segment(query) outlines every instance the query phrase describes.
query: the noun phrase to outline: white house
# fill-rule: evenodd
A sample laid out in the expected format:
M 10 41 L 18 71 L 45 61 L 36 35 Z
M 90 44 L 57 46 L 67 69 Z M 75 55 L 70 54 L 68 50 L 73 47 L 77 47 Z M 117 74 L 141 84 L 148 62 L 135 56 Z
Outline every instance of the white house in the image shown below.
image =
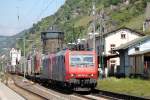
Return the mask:
M 16 68 L 15 67 L 18 61 L 19 62 L 21 58 L 21 50 L 18 50 L 14 48 L 13 47 L 10 51 L 10 56 L 11 64 L 11 68 L 10 68 L 12 72 L 15 72 Z
M 99 55 L 103 54 L 104 56 L 104 65 L 101 66 L 107 67 L 110 74 L 114 74 L 118 68 L 116 67 L 120 65 L 120 61 L 119 56 L 117 58 L 117 54 L 112 50 L 119 46 L 133 40 L 142 36 L 143 36 L 143 34 L 134 30 L 133 30 L 129 28 L 123 27 L 124 28 L 120 28 L 110 32 L 106 33 L 103 34 L 101 38 L 101 36 L 97 36 L 96 39 L 96 50 L 98 55 Z M 92 46 L 92 44 L 90 44 L 90 43 L 94 43 L 90 41 L 89 45 L 90 46 Z M 103 44 L 101 41 L 102 38 Z M 99 61 L 100 62 L 101 62 L 100 58 Z
M 142 75 L 149 74 L 148 76 L 150 77 L 150 35 L 142 37 L 141 37 L 127 43 L 120 46 L 116 48 L 115 47 L 115 51 L 119 51 L 120 61 L 120 67 L 118 71 L 119 74 L 125 74 L 127 76 L 135 74 L 136 75 Z

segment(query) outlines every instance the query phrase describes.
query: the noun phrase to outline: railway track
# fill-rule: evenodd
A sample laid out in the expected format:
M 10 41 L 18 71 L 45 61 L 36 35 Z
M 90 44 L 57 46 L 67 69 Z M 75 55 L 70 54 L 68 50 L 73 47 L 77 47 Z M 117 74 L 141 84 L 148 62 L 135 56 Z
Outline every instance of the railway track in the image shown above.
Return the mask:
M 119 99 L 128 100 L 149 100 L 149 98 L 140 97 L 134 96 L 129 95 L 121 94 L 116 93 L 107 91 L 99 90 L 96 89 L 89 93 L 90 92 L 74 92 L 68 89 L 65 89 L 61 87 L 51 86 L 47 85 L 49 84 L 44 84 L 43 82 L 42 86 L 46 87 L 46 88 L 54 91 L 58 93 L 70 96 L 69 99 L 65 99 L 65 98 L 62 100 L 81 100 L 79 99 L 84 100 L 102 100 L 100 99 L 107 100 L 121 100 Z M 46 98 L 46 96 L 43 97 L 45 98 L 41 97 L 41 93 L 40 95 L 34 93 L 32 94 L 37 95 L 43 99 L 49 99 L 51 98 Z M 23 88 L 24 89 L 23 87 L 19 87 L 19 88 Z M 36 100 L 38 100 L 37 98 Z M 17 87 L 17 84 L 16 85 Z
M 62 96 L 63 97 L 59 96 L 56 100 L 94 100 L 96 99 L 93 99 L 93 96 L 92 98 L 87 96 L 76 94 L 72 93 L 72 91 L 67 89 L 57 88 L 52 86 L 51 88 L 48 88 L 48 85 L 45 84 L 44 87 L 45 87 L 56 92 L 60 94 L 63 94 L 67 96 L 67 98 L 66 98 Z M 34 94 L 35 95 L 37 95 L 41 97 L 42 99 L 35 99 L 38 100 L 43 100 L 43 99 L 46 100 L 51 100 L 51 98 L 46 98 L 48 97 L 43 95 L 42 97 L 41 94 L 39 94 L 32 92 L 28 90 L 23 87 L 19 87 L 21 86 L 16 83 L 18 82 L 14 83 L 16 82 L 13 83 L 18 87 L 23 89 L 24 90 L 29 92 L 30 94 L 30 92 Z M 47 91 L 45 90 L 42 92 L 49 92 L 51 91 Z M 16 77 L 13 77 L 13 80 L 16 81 L 14 78 Z M 54 95 L 59 95 L 57 94 L 56 94 L 53 92 Z M 31 100 L 33 99 L 29 99 L 27 100 Z M 40 93 L 43 91 L 41 90 L 42 91 L 38 93 Z M 39 89 L 41 88 L 39 87 L 38 87 Z M 17 90 L 16 92 L 18 92 Z
M 41 86 L 36 83 L 32 82 L 33 81 L 28 80 L 24 82 L 20 82 L 23 80 L 19 77 L 21 76 L 17 77 L 19 76 L 13 76 L 14 83 L 19 87 L 23 88 L 23 89 L 32 93 L 36 95 L 41 97 L 42 99 L 43 100 L 68 100 L 66 99 L 65 98 L 60 96 L 56 94 L 51 92 L 51 91 L 48 90 L 50 89 L 47 89 Z M 36 99 L 27 99 L 30 100 L 38 100 Z
M 111 99 L 107 97 L 107 98 L 103 96 L 99 97 L 101 96 L 96 96 L 91 94 L 87 94 L 85 95 L 78 93 L 74 93 L 75 96 L 81 97 L 85 99 L 86 100 L 113 100 L 115 99 Z
M 96 89 L 90 93 L 86 93 L 82 94 L 81 92 L 77 93 L 74 93 L 73 91 L 66 89 L 62 89 L 61 87 L 57 87 L 53 86 L 49 89 L 53 89 L 55 91 L 68 94 L 73 94 L 74 96 L 78 96 L 78 97 L 90 100 L 100 100 L 98 99 L 102 100 L 100 99 L 107 100 L 121 100 L 119 99 L 124 100 L 149 100 L 149 98 L 140 97 L 128 95 L 116 93 L 107 91 L 100 90 L 96 90 Z M 47 88 L 48 88 L 50 87 L 46 87 L 48 86 L 44 84 L 43 86 Z
M 79 92 L 75 92 L 67 88 L 63 89 L 65 88 L 53 86 L 51 87 L 47 87 L 49 86 L 45 84 L 41 85 L 45 87 L 53 90 L 60 93 L 64 93 L 73 97 L 70 98 L 75 97 L 76 99 L 74 100 L 81 100 L 79 99 L 84 100 L 115 100 L 115 98 L 107 96 L 102 96 L 104 95 L 100 96 L 99 94 L 99 96 L 91 94 L 91 93 L 87 91 L 85 92 L 86 91 L 82 92 L 84 91 Z M 70 100 L 72 100 L 71 98 Z M 117 98 L 116 100 L 118 100 Z
M 8 81 L 7 86 L 17 93 L 23 97 L 27 100 L 49 100 L 43 96 L 40 95 L 30 91 L 16 84 L 13 79 L 9 78 Z
M 67 88 L 63 87 L 59 87 L 59 85 L 55 86 L 51 85 L 53 86 L 50 86 L 46 84 L 40 84 L 43 86 L 51 90 L 56 91 L 56 92 L 65 94 L 69 96 L 69 100 L 108 100 L 108 96 L 107 98 L 103 96 L 103 97 L 91 95 L 89 92 L 82 92 L 84 91 L 80 92 L 75 92 Z

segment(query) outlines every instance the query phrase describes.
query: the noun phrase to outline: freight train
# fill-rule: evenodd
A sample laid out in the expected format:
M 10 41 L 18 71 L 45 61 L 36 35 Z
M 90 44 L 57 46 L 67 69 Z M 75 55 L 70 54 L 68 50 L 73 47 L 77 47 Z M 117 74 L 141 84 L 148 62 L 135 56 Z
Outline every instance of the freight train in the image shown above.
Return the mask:
M 67 50 L 63 50 L 59 52 L 58 53 L 45 55 L 41 56 L 37 53 L 30 62 L 29 58 L 28 60 L 26 69 L 26 76 L 31 77 L 32 77 L 35 79 L 41 80 L 47 82 L 45 83 L 54 84 L 58 84 L 62 86 L 69 87 L 69 88 L 74 90 L 77 91 L 81 89 L 83 89 L 90 90 L 95 88 L 97 84 L 98 72 L 98 65 L 96 52 L 92 51 L 75 51 Z M 20 71 L 19 73 L 23 74 L 24 71 Z M 24 69 L 23 67 L 22 69 Z M 33 64 L 30 64 L 31 63 Z M 33 68 L 30 68 L 31 67 Z

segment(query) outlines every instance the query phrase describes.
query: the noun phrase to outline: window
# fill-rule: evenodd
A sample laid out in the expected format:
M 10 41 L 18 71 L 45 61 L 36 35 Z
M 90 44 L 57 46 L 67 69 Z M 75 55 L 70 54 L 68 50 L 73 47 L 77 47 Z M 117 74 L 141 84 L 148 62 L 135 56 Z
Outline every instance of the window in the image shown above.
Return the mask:
M 83 60 L 84 62 L 89 63 L 93 63 L 93 57 L 91 56 L 87 57 L 89 56 L 83 58 Z
M 98 56 L 100 53 L 100 48 L 101 47 L 97 46 L 97 52 Z
M 72 57 L 71 60 L 73 62 L 80 62 L 82 60 L 78 57 Z
M 110 44 L 110 52 L 111 54 L 115 54 L 115 51 L 112 51 L 115 49 L 116 45 L 114 44 Z
M 115 64 L 116 62 L 116 60 L 111 60 L 111 62 L 110 60 L 111 64 Z
M 74 67 L 76 66 L 80 67 L 81 66 L 87 66 L 85 67 L 89 66 L 93 66 L 94 64 L 94 56 L 92 55 L 84 55 L 80 54 L 82 55 L 71 55 L 70 58 L 70 65 Z
M 121 34 L 121 39 L 125 39 L 126 38 L 126 34 Z
M 135 47 L 135 51 L 139 51 L 139 47 Z
M 115 44 L 112 44 L 109 46 L 114 47 L 115 47 Z

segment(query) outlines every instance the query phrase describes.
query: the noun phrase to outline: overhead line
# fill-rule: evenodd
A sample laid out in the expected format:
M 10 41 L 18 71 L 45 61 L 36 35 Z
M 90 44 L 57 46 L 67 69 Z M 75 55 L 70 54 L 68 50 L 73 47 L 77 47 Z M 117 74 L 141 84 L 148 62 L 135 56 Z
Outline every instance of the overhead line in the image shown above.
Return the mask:
M 26 16 L 27 14 L 27 16 L 32 13 L 34 8 L 37 4 L 38 2 L 39 4 L 39 0 L 36 0 L 31 7 L 31 9 L 27 12 Z
M 24 15 L 24 14 L 22 14 L 19 12 L 20 7 L 19 6 L 16 7 L 17 8 L 17 20 L 18 20 L 18 24 L 15 29 L 20 29 L 20 28 L 23 28 L 25 26 L 25 27 L 29 25 L 26 23 L 25 22 L 27 21 L 28 22 L 29 21 L 29 15 L 31 15 L 32 12 L 33 12 L 33 8 L 36 7 L 34 6 L 36 4 L 37 5 L 38 2 L 40 1 L 36 0 L 35 2 L 34 1 L 30 9 L 28 10 L 27 13 Z M 27 20 L 25 22 L 22 22 L 22 24 L 20 23 L 20 20 L 22 20 L 23 17 L 23 20 Z M 21 5 L 20 6 L 21 6 Z M 21 24 L 21 25 L 20 24 Z M 30 25 L 30 24 L 29 24 Z M 19 27 L 20 26 L 20 27 Z M 19 33 L 19 32 L 18 32 Z
M 37 17 L 36 20 L 38 20 L 42 15 L 49 7 L 49 5 L 55 0 L 51 0 L 48 4 L 40 13 Z

